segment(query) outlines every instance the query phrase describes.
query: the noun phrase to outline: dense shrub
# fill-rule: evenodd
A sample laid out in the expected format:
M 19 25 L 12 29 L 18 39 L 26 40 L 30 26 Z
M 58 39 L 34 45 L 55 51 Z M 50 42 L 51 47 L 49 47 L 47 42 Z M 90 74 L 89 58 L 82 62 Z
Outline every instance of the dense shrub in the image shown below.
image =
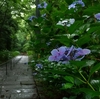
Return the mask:
M 41 13 L 42 14 L 39 16 L 33 16 L 29 18 L 29 24 L 32 29 L 33 29 L 35 36 L 30 45 L 31 46 L 33 46 L 33 49 L 38 56 L 36 62 L 35 60 L 30 63 L 30 64 L 33 68 L 34 72 L 33 75 L 35 76 L 45 83 L 44 87 L 46 88 L 50 88 L 52 97 L 51 99 L 81 99 L 93 99 L 99 99 L 100 97 L 100 63 L 99 64 L 100 58 L 100 44 L 100 9 L 100 1 L 98 0 L 74 0 L 76 1 L 70 0 L 46 0 L 46 2 L 40 3 L 37 7 Z M 59 91 L 61 92 L 61 97 L 54 97 L 58 90 Z M 63 94 L 63 91 L 65 91 L 65 94 Z M 56 93 L 54 94 L 54 89 Z M 43 13 L 44 16 L 42 16 Z M 46 99 L 48 98 L 47 96 Z

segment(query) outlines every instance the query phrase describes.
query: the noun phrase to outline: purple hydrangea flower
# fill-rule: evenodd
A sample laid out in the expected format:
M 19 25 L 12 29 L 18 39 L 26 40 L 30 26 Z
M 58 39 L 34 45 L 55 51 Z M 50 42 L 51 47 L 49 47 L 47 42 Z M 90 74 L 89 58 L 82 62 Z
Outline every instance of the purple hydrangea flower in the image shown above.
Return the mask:
M 33 21 L 31 20 L 38 18 L 36 16 L 32 16 L 28 18 L 30 19 L 28 20 Z
M 38 3 L 38 8 L 46 8 L 48 4 L 44 1 L 43 3 L 39 4 Z
M 66 47 L 62 46 L 64 47 L 61 47 L 57 49 L 53 49 L 51 52 L 51 53 L 53 55 L 49 56 L 49 59 L 48 57 L 49 61 L 60 61 L 60 60 L 63 56 L 66 50 Z
M 91 51 L 88 49 L 77 48 L 75 51 L 75 53 L 73 59 L 76 60 L 82 60 L 85 56 L 86 55 L 90 54 Z
M 76 8 L 76 4 L 72 3 L 73 4 L 69 5 L 68 9 L 75 8 Z
M 43 67 L 43 65 L 41 64 L 36 64 L 36 67 L 42 69 Z
M 66 57 L 68 57 L 68 56 L 72 51 L 74 46 L 72 44 L 71 48 L 67 48 L 66 52 L 68 50 Z
M 90 53 L 90 50 L 88 49 L 82 49 L 80 48 L 77 53 L 78 55 L 83 56 L 81 55 L 86 55 Z
M 83 8 L 85 6 L 84 2 L 82 0 L 79 0 L 75 1 L 75 3 L 81 5 Z
M 100 13 L 98 13 L 93 16 L 98 20 L 100 20 Z
M 49 56 L 49 61 L 59 61 L 60 60 L 59 57 L 58 53 L 59 53 L 57 49 L 53 49 L 51 52 L 51 54 L 53 55 Z
M 54 61 L 58 62 L 61 61 L 63 63 L 67 63 L 71 60 L 82 60 L 85 56 L 86 55 L 90 54 L 91 51 L 88 49 L 76 48 L 72 45 L 71 47 L 64 47 L 66 46 L 62 47 L 61 47 L 57 49 L 53 49 L 51 52 L 51 54 L 53 55 L 49 56 L 49 61 Z
M 81 5 L 83 8 L 85 6 L 84 2 L 81 0 L 77 0 L 75 1 L 70 5 L 69 5 L 68 9 L 75 8 L 76 8 L 77 5 Z

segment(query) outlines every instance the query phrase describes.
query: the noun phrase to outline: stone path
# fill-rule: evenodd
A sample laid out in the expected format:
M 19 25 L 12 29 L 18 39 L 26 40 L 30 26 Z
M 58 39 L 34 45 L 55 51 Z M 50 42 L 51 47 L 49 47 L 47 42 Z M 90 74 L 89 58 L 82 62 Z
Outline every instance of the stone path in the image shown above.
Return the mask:
M 29 64 L 24 64 L 28 62 L 28 56 L 20 56 L 22 57 L 20 61 L 14 66 L 16 67 L 13 67 L 13 69 L 6 78 L 3 82 L 1 86 L 1 90 L 0 99 L 39 99 L 37 92 L 36 86 L 33 79 L 32 72 L 29 66 L 27 65 Z

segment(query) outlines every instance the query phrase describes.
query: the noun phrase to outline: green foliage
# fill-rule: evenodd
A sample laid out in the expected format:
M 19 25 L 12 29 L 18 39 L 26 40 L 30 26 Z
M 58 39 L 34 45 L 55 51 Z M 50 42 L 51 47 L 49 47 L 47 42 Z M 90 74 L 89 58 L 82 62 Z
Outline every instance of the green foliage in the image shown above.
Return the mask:
M 34 51 L 27 51 L 27 55 L 30 56 L 34 56 Z
M 69 82 L 74 83 L 74 81 L 73 77 L 69 76 L 65 76 L 64 79 Z
M 47 8 L 43 9 L 37 9 L 39 10 L 41 14 L 38 18 L 34 19 L 30 22 L 28 22 L 30 29 L 33 29 L 34 36 L 30 36 L 32 37 L 30 44 L 31 48 L 33 48 L 36 55 L 40 55 L 40 57 L 37 57 L 36 61 L 29 64 L 33 67 L 34 73 L 37 73 L 38 78 L 40 78 L 43 82 L 44 80 L 45 86 L 50 85 L 48 87 L 54 86 L 55 90 L 59 90 L 62 94 L 62 89 L 66 93 L 62 95 L 62 99 L 79 99 L 81 96 L 81 99 L 99 99 L 100 97 L 100 77 L 99 79 L 100 73 L 100 68 L 99 64 L 100 58 L 99 52 L 100 54 L 100 49 L 99 45 L 100 41 L 100 24 L 99 20 L 96 19 L 94 15 L 97 13 L 100 13 L 99 8 L 100 10 L 100 1 L 98 0 L 93 0 L 87 1 L 89 0 L 83 0 L 84 4 L 85 2 L 85 7 L 77 6 L 77 9 L 68 9 L 68 6 L 74 2 L 74 0 L 65 0 L 53 1 L 55 0 L 50 1 L 46 0 L 48 4 Z M 44 59 L 47 59 L 49 55 L 51 50 L 57 48 L 61 46 L 67 46 L 67 47 L 71 46 L 72 45 L 83 48 L 88 48 L 91 50 L 91 54 L 86 57 L 81 61 L 70 61 L 69 64 L 54 63 L 53 62 L 51 63 Z M 65 26 L 65 23 L 58 25 L 57 24 L 62 21 L 68 20 L 70 19 L 75 19 L 75 23 L 74 21 L 69 27 L 67 22 Z M 38 68 L 37 69 L 36 64 L 40 63 L 43 64 L 43 68 Z M 46 14 L 45 18 L 42 18 L 41 15 L 44 14 L 45 12 Z M 48 46 L 47 43 L 50 42 Z
M 8 60 L 10 57 L 10 52 L 7 50 L 2 50 L 4 51 L 0 51 L 0 56 L 1 56 L 0 60 L 1 62 L 4 61 Z
M 12 51 L 11 53 L 11 57 L 14 57 L 20 55 L 20 52 L 18 51 Z
M 3 50 L 4 51 L 0 51 L 0 63 L 6 62 L 8 60 L 20 54 L 20 52 L 19 51 L 15 51 Z
M 95 66 L 91 67 L 89 76 L 90 78 L 92 74 L 93 76 L 93 73 L 99 72 L 98 71 L 100 68 L 100 64 L 96 64 Z
M 1 15 L 0 20 L 0 43 L 1 41 L 0 46 L 0 50 L 7 50 L 5 49 L 10 50 L 11 50 L 14 45 L 14 42 L 15 38 L 13 38 L 15 34 L 16 30 L 17 32 L 18 26 L 16 20 L 12 19 L 11 10 L 9 4 L 11 2 L 1 1 L 0 3 L 1 7 L 0 14 Z

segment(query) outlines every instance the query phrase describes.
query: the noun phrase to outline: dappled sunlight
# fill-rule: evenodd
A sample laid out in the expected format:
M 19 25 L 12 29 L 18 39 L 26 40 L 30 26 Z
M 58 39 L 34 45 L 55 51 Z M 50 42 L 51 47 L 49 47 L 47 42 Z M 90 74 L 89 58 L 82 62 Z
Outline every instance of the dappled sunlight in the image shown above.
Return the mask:
M 21 55 L 23 56 L 19 56 L 17 57 L 22 57 L 22 59 L 18 62 L 21 63 L 28 63 L 28 56 L 25 56 Z
M 16 56 L 16 59 L 19 59 L 24 56 Z

